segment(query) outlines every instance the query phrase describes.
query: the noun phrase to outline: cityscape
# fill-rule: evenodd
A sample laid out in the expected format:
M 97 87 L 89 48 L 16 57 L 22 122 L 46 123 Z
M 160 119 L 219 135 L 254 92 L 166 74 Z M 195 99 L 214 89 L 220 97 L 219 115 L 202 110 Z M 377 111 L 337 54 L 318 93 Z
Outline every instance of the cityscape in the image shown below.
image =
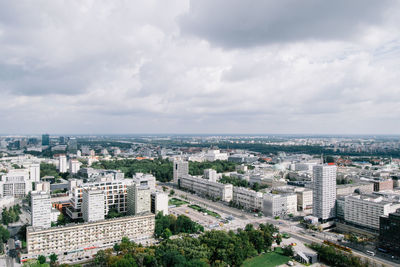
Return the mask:
M 333 252 L 355 266 L 397 266 L 400 262 L 399 230 L 400 226 L 400 158 L 396 158 L 399 141 L 392 137 L 288 136 L 181 135 L 69 136 L 43 134 L 39 136 L 0 136 L 0 172 L 2 252 L 2 264 L 6 266 L 30 266 L 39 262 L 62 266 L 115 266 L 129 266 L 144 256 L 142 266 L 177 266 L 182 263 L 197 266 L 213 265 L 222 262 L 234 266 L 251 266 L 273 252 L 279 265 L 329 264 Z M 246 238 L 250 251 L 238 253 L 234 247 L 242 249 L 243 240 L 235 244 L 235 238 Z M 233 250 L 220 254 L 216 252 L 229 244 Z M 186 253 L 200 245 L 203 251 Z M 226 238 L 227 244 L 217 244 L 220 238 Z M 177 249 L 185 244 L 183 257 Z M 323 247 L 331 248 L 328 254 Z
M 350 1 L 296 0 L 171 0 L 167 1 L 107 0 L 22 0 L 0 1 L 0 267 L 282 267 L 286 266 L 341 267 L 400 267 L 400 15 L 400 0 L 354 0 Z

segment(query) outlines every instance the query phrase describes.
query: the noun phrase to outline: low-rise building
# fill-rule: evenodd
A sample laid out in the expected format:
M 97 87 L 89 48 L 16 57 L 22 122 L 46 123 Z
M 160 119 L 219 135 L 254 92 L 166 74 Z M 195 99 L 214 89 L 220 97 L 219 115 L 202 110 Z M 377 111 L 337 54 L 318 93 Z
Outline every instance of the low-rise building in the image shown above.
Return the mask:
M 296 214 L 297 208 L 297 195 L 293 193 L 289 193 L 277 194 L 266 193 L 265 195 L 264 193 L 263 204 L 263 211 L 264 215 L 272 217 L 278 216 L 282 216 L 290 214 Z
M 374 186 L 374 191 L 380 191 L 389 190 L 393 190 L 393 180 L 391 179 L 380 179 L 382 180 L 375 181 L 373 182 Z
M 385 216 L 394 211 L 398 208 L 400 208 L 400 203 L 395 203 L 384 201 L 382 197 L 377 197 L 373 195 L 353 195 L 345 197 L 344 217 L 345 221 L 350 223 L 368 228 L 375 231 L 379 230 L 379 220 L 380 216 Z
M 133 177 L 133 182 L 141 186 L 147 186 L 149 187 L 151 191 L 155 191 L 156 182 L 156 178 L 152 174 L 136 173 Z
M 116 243 L 121 242 L 122 237 L 127 237 L 131 240 L 138 242 L 152 237 L 154 233 L 155 222 L 155 218 L 154 214 L 147 214 L 138 216 L 129 216 L 100 221 L 68 225 L 64 226 L 54 227 L 46 229 L 41 227 L 27 227 L 27 247 L 28 255 L 35 258 L 39 255 L 49 255 L 53 253 L 60 255 L 65 253 L 69 253 L 97 248 L 104 248 L 111 247 Z
M 349 195 L 354 193 L 363 194 L 368 194 L 373 193 L 374 189 L 374 184 L 369 182 L 358 182 L 360 183 L 348 184 L 336 185 L 336 192 L 337 196 L 342 195 Z
M 12 196 L 16 198 L 22 198 L 26 196 L 32 189 L 32 182 L 30 179 L 29 171 L 25 169 L 18 169 L 14 170 L 10 170 L 7 174 L 2 175 L 0 181 L 0 195 L 5 196 Z
M 178 185 L 179 187 L 196 193 L 197 194 L 215 199 L 220 200 L 227 202 L 231 201 L 233 197 L 233 186 L 230 184 L 224 184 L 217 182 L 210 181 L 202 178 L 188 175 L 184 175 L 178 179 Z
M 242 207 L 247 210 L 256 211 L 260 211 L 262 210 L 263 200 L 263 193 L 252 190 L 247 188 L 241 187 L 233 186 L 233 197 L 232 201 L 233 203 Z

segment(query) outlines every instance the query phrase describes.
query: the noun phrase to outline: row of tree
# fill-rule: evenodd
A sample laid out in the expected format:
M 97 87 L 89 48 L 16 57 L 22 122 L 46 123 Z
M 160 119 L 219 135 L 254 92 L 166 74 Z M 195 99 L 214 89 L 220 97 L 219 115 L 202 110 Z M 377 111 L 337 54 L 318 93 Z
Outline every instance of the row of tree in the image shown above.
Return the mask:
M 203 175 L 205 169 L 213 169 L 215 170 L 219 173 L 235 171 L 235 168 L 237 164 L 232 162 L 220 160 L 218 160 L 211 162 L 207 161 L 203 162 L 193 162 L 191 161 L 189 165 L 189 174 L 194 175 Z
M 317 243 L 313 243 L 309 246 L 313 249 L 317 251 L 320 261 L 331 266 L 345 267 L 349 266 L 358 267 L 366 267 L 370 266 L 368 262 L 363 261 L 362 262 L 360 257 L 357 257 L 345 252 L 342 252 L 330 246 L 318 244 Z
M 21 206 L 18 204 L 13 206 L 8 209 L 5 207 L 3 208 L 2 215 L 2 223 L 5 225 L 19 221 L 20 217 L 18 216 L 22 213 L 21 210 Z
M 153 246 L 145 248 L 132 242 L 127 238 L 123 238 L 122 242 L 114 246 L 114 249 L 110 249 L 98 252 L 95 257 L 95 262 L 96 266 L 111 266 L 115 267 L 124 266 L 183 266 L 187 267 L 218 266 L 240 266 L 248 258 L 255 256 L 260 253 L 269 251 L 278 229 L 271 224 L 261 224 L 257 230 L 251 225 L 247 225 L 244 230 L 238 229 L 237 233 L 230 231 L 229 232 L 216 230 L 208 231 L 197 238 L 191 237 L 186 235 L 173 239 L 165 239 L 157 246 Z
M 235 177 L 227 176 L 223 175 L 219 181 L 221 183 L 228 184 L 232 184 L 233 186 L 244 187 L 249 188 L 253 190 L 258 191 L 265 188 L 269 188 L 268 187 L 267 185 L 261 185 L 258 183 L 253 183 L 252 185 L 247 181 L 246 180 Z
M 197 223 L 192 221 L 190 218 L 184 215 L 179 215 L 177 218 L 173 215 L 163 215 L 161 211 L 156 215 L 155 222 L 155 237 L 159 238 L 160 237 L 167 239 L 171 236 L 176 234 L 183 233 L 190 233 L 188 234 L 202 232 L 204 231 L 204 227 Z
M 0 225 L 0 254 L 3 253 L 3 243 L 7 242 L 8 238 L 9 240 L 10 235 L 9 230 L 8 232 L 7 228 L 2 225 Z
M 124 173 L 126 177 L 132 177 L 136 172 L 150 173 L 154 175 L 158 181 L 165 182 L 172 180 L 173 166 L 172 162 L 160 158 L 152 160 L 146 160 L 126 159 L 122 160 L 100 161 L 92 164 L 92 168 L 107 169 L 115 169 L 120 170 Z

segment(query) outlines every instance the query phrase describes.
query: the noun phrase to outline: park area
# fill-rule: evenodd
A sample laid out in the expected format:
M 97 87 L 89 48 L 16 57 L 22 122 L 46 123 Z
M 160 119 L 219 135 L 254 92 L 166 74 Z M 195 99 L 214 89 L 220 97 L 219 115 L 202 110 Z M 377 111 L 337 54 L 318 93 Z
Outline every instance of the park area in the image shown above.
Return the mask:
M 178 207 L 182 205 L 189 204 L 189 202 L 176 198 L 171 198 L 173 199 L 169 199 L 169 203 L 167 204 L 172 205 L 176 205 L 174 206 Z
M 189 207 L 202 213 L 207 213 L 207 214 L 216 218 L 221 218 L 221 217 L 218 213 L 208 210 L 197 205 L 190 205 L 187 207 Z
M 283 252 L 281 248 L 276 248 L 275 251 L 267 253 L 248 259 L 244 262 L 242 266 L 245 267 L 272 267 L 281 265 L 287 263 L 291 258 L 284 255 L 283 256 Z

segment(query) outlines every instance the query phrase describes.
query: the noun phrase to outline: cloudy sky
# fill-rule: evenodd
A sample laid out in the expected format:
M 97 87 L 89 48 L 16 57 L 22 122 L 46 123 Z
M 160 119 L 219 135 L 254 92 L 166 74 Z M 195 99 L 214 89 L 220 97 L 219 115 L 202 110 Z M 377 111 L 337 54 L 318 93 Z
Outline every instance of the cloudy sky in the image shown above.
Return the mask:
M 316 0 L 245 1 L 231 0 L 148 0 L 144 1 L 36 0 L 0 0 L 0 133 L 82 133 L 86 134 L 115 133 L 266 133 L 355 134 L 400 134 L 400 3 L 395 0 L 338 0 L 334 1 Z

